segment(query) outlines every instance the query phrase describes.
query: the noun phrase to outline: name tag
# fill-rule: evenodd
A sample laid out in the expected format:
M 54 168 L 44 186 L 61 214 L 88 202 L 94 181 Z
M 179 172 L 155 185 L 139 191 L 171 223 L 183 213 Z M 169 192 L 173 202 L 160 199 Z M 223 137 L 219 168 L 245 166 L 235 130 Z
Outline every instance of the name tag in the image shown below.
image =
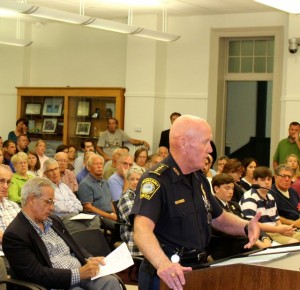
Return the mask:
M 176 206 L 178 204 L 180 204 L 185 202 L 185 199 L 182 199 L 175 201 Z

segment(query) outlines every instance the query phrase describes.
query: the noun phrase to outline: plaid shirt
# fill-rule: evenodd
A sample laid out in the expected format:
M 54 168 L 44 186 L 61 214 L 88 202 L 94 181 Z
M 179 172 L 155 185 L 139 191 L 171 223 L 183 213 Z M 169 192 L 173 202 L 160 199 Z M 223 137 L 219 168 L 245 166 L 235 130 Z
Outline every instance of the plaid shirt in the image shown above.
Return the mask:
M 38 233 L 45 245 L 52 264 L 53 268 L 62 269 L 70 269 L 72 273 L 71 278 L 71 286 L 80 282 L 80 278 L 79 269 L 81 265 L 80 261 L 70 253 L 70 249 L 64 241 L 52 228 L 52 221 L 49 217 L 43 222 L 44 228 L 43 232 L 38 225 L 32 220 L 30 218 L 25 212 L 23 212 L 24 216 L 28 219 L 30 223 Z
M 20 208 L 18 204 L 12 201 L 5 199 L 7 198 L 2 198 L 2 200 L 0 202 L 0 229 L 3 233 L 7 227 L 17 215 L 21 209 Z M 0 245 L 0 248 L 2 248 L 2 245 Z
M 121 197 L 118 203 L 119 214 L 121 221 L 127 224 L 130 224 L 129 217 L 129 215 L 133 206 L 136 193 L 130 189 L 128 189 Z M 130 252 L 132 256 L 138 256 L 142 255 L 138 248 L 134 242 L 133 235 L 133 228 L 129 226 L 120 226 L 120 235 L 122 239 L 127 245 Z

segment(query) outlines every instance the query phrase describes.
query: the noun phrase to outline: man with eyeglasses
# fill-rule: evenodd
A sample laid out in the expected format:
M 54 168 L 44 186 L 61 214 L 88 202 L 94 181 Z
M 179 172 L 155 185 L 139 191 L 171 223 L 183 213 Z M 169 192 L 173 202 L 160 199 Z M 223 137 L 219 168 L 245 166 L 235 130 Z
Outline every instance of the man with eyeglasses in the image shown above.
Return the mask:
M 39 284 L 48 289 L 87 289 L 94 290 L 101 289 L 112 290 L 119 289 L 119 283 L 117 279 L 110 275 L 93 280 L 91 280 L 101 269 L 98 264 L 104 265 L 103 257 L 92 257 L 83 249 L 78 246 L 57 216 L 51 214 L 54 208 L 54 184 L 49 180 L 42 177 L 36 177 L 27 182 L 22 189 L 22 210 L 6 230 L 3 237 L 3 250 L 12 270 L 13 276 L 15 278 Z
M 280 217 L 280 221 L 284 224 L 290 225 L 294 227 L 300 228 L 299 210 L 298 207 L 300 204 L 300 199 L 298 193 L 291 187 L 293 174 L 293 169 L 285 164 L 280 164 L 275 170 L 275 182 L 272 186 L 271 194 L 272 194 L 276 202 L 278 213 Z
M 61 181 L 60 169 L 57 161 L 49 157 L 44 163 L 43 168 L 44 172 L 44 176 L 51 180 L 53 182 L 55 190 L 55 200 L 54 213 L 59 216 L 63 216 L 74 213 L 77 214 L 83 210 L 81 203 L 74 194 L 68 186 Z
M 69 186 L 73 193 L 76 193 L 78 189 L 78 185 L 74 172 L 71 172 L 73 171 L 67 169 L 68 165 L 68 154 L 64 152 L 59 152 L 54 155 L 54 158 L 58 163 L 60 170 L 61 178 L 61 182 Z
M 240 203 L 241 209 L 246 218 L 249 219 L 253 218 L 257 212 L 261 212 L 261 216 L 259 220 L 260 228 L 268 234 L 272 239 L 274 241 L 280 244 L 285 244 L 296 243 L 300 241 L 300 233 L 296 232 L 296 228 L 292 225 L 286 225 L 281 222 L 278 214 L 278 210 L 273 195 L 271 194 L 272 190 L 271 188 L 272 182 L 272 172 L 268 167 L 260 166 L 255 169 L 253 173 L 253 185 L 257 184 L 259 188 L 253 188 L 243 194 Z
M 129 183 L 127 179 L 127 174 L 128 170 L 132 167 L 133 163 L 133 157 L 128 153 L 124 153 L 119 156 L 116 166 L 116 171 L 108 180 L 109 187 L 113 201 L 118 201 L 120 198 L 123 192 L 126 192 L 129 188 Z
M 3 234 L 7 227 L 17 215 L 19 213 L 20 209 L 19 205 L 16 203 L 7 199 L 8 193 L 8 189 L 11 183 L 11 181 L 13 174 L 9 166 L 8 165 L 0 164 L 0 250 L 2 247 L 2 240 Z

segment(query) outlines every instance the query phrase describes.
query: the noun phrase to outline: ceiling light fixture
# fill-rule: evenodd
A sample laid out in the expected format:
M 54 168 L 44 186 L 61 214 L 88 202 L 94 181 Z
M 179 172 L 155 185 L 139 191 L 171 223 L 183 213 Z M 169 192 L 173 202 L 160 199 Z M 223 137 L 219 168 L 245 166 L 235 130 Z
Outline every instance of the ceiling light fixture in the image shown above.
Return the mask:
M 0 44 L 11 45 L 13 46 L 24 47 L 28 46 L 33 43 L 32 41 L 28 41 L 20 39 L 10 38 L 4 37 L 0 37 Z
M 90 27 L 122 33 L 131 34 L 139 36 L 146 37 L 166 42 L 173 41 L 181 37 L 176 35 L 171 35 L 165 32 L 162 32 L 145 29 L 138 27 L 108 20 L 97 18 L 93 18 L 91 17 L 50 8 L 40 7 L 13 1 L 11 0 L 1 0 L 0 5 L 0 10 L 7 10 L 27 15 L 43 18 L 59 21 L 75 24 L 79 24 L 84 25 Z
M 256 2 L 272 7 L 289 13 L 296 14 L 300 14 L 300 1 L 298 0 L 253 0 Z

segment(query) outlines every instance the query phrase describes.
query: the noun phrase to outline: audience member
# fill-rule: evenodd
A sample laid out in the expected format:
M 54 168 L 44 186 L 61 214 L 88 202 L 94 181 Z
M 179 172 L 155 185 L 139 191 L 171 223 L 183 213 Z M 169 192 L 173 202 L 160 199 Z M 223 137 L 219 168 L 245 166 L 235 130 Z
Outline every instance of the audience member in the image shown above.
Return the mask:
M 251 158 L 244 158 L 242 161 L 242 165 L 244 169 L 241 180 L 240 179 L 239 185 L 244 189 L 242 190 L 247 191 L 251 189 L 251 186 L 253 182 L 253 173 L 254 171 L 257 166 L 257 161 L 253 158 L 249 157 Z
M 169 152 L 168 148 L 164 146 L 160 146 L 157 151 L 157 154 L 162 157 L 162 159 L 166 158 L 169 154 Z
M 20 207 L 14 202 L 7 199 L 9 186 L 11 185 L 11 181 L 13 174 L 9 166 L 2 164 L 0 164 L 0 250 L 2 250 L 2 242 L 3 234 L 7 227 L 17 215 L 20 210 Z
M 131 168 L 128 172 L 126 177 L 129 183 L 129 188 L 121 197 L 117 205 L 119 212 L 120 221 L 126 225 L 120 225 L 120 235 L 122 239 L 127 245 L 130 252 L 132 256 L 140 256 L 143 254 L 139 250 L 134 242 L 133 237 L 133 229 L 130 225 L 129 216 L 135 200 L 136 193 L 135 191 L 139 180 L 144 171 L 142 168 Z
M 3 142 L 4 158 L 3 164 L 5 164 L 9 166 L 14 173 L 15 171 L 15 169 L 12 164 L 11 161 L 12 156 L 16 153 L 16 147 L 15 143 L 11 140 L 7 140 Z
M 159 148 L 160 147 L 164 146 L 165 147 L 169 150 L 170 147 L 169 143 L 169 139 L 170 129 L 168 129 L 163 131 L 162 130 L 159 144 Z M 171 126 L 177 118 L 181 116 L 181 114 L 177 112 L 173 112 L 170 116 Z
M 20 135 L 26 135 L 28 136 L 28 140 L 30 143 L 30 139 L 28 135 L 28 120 L 25 118 L 19 118 L 16 122 L 16 128 L 14 131 L 10 131 L 8 135 L 8 140 L 12 140 L 16 145 L 17 143 L 17 137 Z
M 93 141 L 92 139 L 85 139 L 81 142 L 81 146 L 83 153 L 90 152 L 95 152 L 94 148 Z M 76 175 L 85 167 L 84 162 L 84 154 L 82 154 L 75 159 L 74 163 L 74 167 L 75 175 Z M 79 185 L 79 182 L 78 183 Z
M 288 155 L 293 154 L 295 154 L 300 160 L 300 141 L 299 137 L 300 125 L 298 122 L 291 122 L 289 126 L 288 134 L 289 132 L 289 134 L 287 138 L 283 139 L 278 143 L 276 151 L 273 157 L 273 164 L 274 170 L 280 164 L 286 163 L 285 162 L 285 161 Z
M 232 200 L 236 202 L 239 202 L 244 193 L 244 191 L 242 187 L 239 184 L 240 179 L 244 169 L 240 161 L 236 159 L 229 159 L 224 166 L 222 173 L 226 173 L 233 177 L 234 181 L 234 191 Z
M 230 159 L 225 155 L 221 156 L 217 159 L 217 174 L 222 173 L 224 166 L 227 162 Z
M 0 164 L 3 164 L 4 160 L 4 151 L 2 147 L 0 147 Z
M 128 170 L 132 167 L 133 163 L 133 158 L 129 153 L 125 153 L 121 155 L 120 156 L 117 162 L 116 172 L 108 179 L 108 182 L 111 195 L 113 201 L 118 201 L 120 198 L 123 192 L 125 192 L 129 187 L 129 183 L 127 179 L 126 178 Z
M 111 160 L 113 151 L 117 148 L 122 146 L 124 142 L 128 142 L 134 145 L 143 145 L 148 149 L 150 148 L 149 144 L 146 141 L 134 139 L 129 137 L 123 130 L 117 128 L 118 126 L 118 120 L 114 118 L 108 118 L 107 121 L 107 130 L 99 134 L 99 139 L 96 148 L 97 152 L 104 157 L 105 161 Z
M 73 193 L 76 193 L 78 189 L 78 185 L 74 172 L 71 171 L 67 169 L 68 160 L 67 158 L 68 154 L 62 151 L 63 152 L 57 152 L 54 156 L 54 158 L 57 162 L 59 166 L 61 178 L 61 181 L 69 187 Z
M 16 171 L 13 175 L 9 189 L 9 193 L 8 198 L 13 201 L 19 204 L 21 204 L 21 190 L 25 183 L 30 179 L 34 177 L 33 175 L 28 174 L 28 156 L 27 154 L 23 152 L 19 152 L 12 157 L 11 161 Z
M 68 185 L 64 184 L 61 180 L 60 170 L 59 165 L 57 161 L 51 158 L 45 161 L 43 166 L 44 176 L 53 182 L 54 186 L 54 193 L 55 199 L 54 197 L 55 202 L 54 207 L 54 214 L 61 216 L 73 213 L 77 214 L 84 209 L 83 208 L 80 201 L 76 197 Z
M 144 169 L 146 169 L 146 164 L 148 160 L 148 150 L 142 147 L 136 150 L 134 154 L 134 165 L 136 165 Z
M 246 192 L 241 199 L 240 204 L 242 211 L 246 218 L 251 219 L 257 212 L 261 212 L 261 216 L 259 220 L 260 228 L 268 234 L 272 239 L 274 241 L 280 244 L 285 244 L 296 243 L 300 241 L 300 233 L 295 232 L 296 228 L 292 226 L 288 225 L 283 225 L 280 220 L 278 213 L 277 206 L 272 194 L 268 193 L 272 183 L 272 173 L 270 169 L 266 167 L 262 166 L 255 169 L 253 175 L 253 184 L 258 184 L 261 188 L 257 189 L 253 188 Z
M 93 290 L 100 289 L 113 290 L 118 289 L 119 283 L 117 279 L 110 275 L 93 280 L 90 279 L 100 271 L 99 264 L 104 264 L 102 258 L 98 257 L 93 258 L 85 251 L 79 247 L 70 235 L 59 218 L 50 214 L 54 207 L 54 190 L 52 182 L 45 178 L 39 177 L 35 177 L 25 184 L 22 190 L 22 210 L 8 227 L 3 237 L 3 249 L 12 270 L 13 278 L 15 278 L 42 285 L 48 289 L 89 289 Z
M 3 140 L 1 136 L 0 137 L 0 148 L 2 148 L 3 144 Z
M 104 166 L 104 170 L 103 177 L 104 179 L 108 180 L 110 176 L 112 176 L 116 171 L 116 169 L 117 161 L 121 154 L 130 152 L 125 148 L 121 147 L 114 150 L 112 155 L 112 159 L 106 162 Z
M 87 162 L 90 157 L 96 154 L 92 151 L 86 151 L 84 154 L 84 158 L 83 160 L 84 164 L 84 168 L 76 175 L 76 179 L 78 184 L 79 185 L 83 179 L 87 176 L 89 172 L 87 166 Z
M 69 150 L 69 147 L 68 146 L 64 144 L 59 144 L 61 145 L 58 145 L 56 149 L 56 153 L 60 152 L 64 152 L 64 153 L 68 154 Z
M 287 158 L 285 162 L 286 165 L 290 167 L 293 171 L 293 176 L 291 181 L 292 183 L 296 181 L 300 176 L 300 172 L 299 168 L 300 166 L 300 162 L 298 158 L 295 154 L 290 154 Z
M 243 236 L 238 237 L 226 234 L 221 231 L 215 230 L 213 228 L 213 235 L 214 237 L 211 242 L 209 248 L 211 252 L 211 257 L 215 260 L 224 258 L 233 255 L 239 254 L 245 251 L 244 246 L 248 243 L 248 238 Z M 233 195 L 234 185 L 234 181 L 233 177 L 229 175 L 224 173 L 220 173 L 212 178 L 212 185 L 214 192 L 216 198 L 218 202 L 223 209 L 228 212 L 236 215 L 245 220 L 245 218 L 238 203 L 231 201 Z M 269 236 L 265 233 L 261 231 L 260 238 L 255 244 L 258 248 L 265 248 L 271 246 L 271 240 Z
M 28 151 L 28 145 L 29 143 L 28 136 L 24 134 L 17 136 L 16 151 L 16 153 L 20 152 L 24 152 L 27 153 Z
M 75 145 L 69 145 L 68 148 L 68 165 L 67 169 L 72 170 L 70 171 L 74 171 L 75 167 L 74 169 L 74 163 L 76 158 L 77 152 Z
M 90 157 L 87 162 L 87 166 L 89 173 L 79 185 L 77 195 L 83 206 L 83 210 L 94 213 L 109 220 L 117 221 L 117 217 L 115 209 L 112 200 L 107 181 L 102 178 L 104 161 L 103 157 L 95 154 Z
M 286 165 L 282 164 L 277 166 L 275 170 L 275 183 L 271 186 L 272 190 L 271 193 L 274 197 L 280 218 L 281 223 L 294 226 L 295 227 L 300 228 L 300 223 L 298 206 L 300 205 L 300 199 L 296 191 L 291 187 L 293 171 L 291 167 Z
M 162 157 L 157 154 L 153 153 L 155 154 L 150 155 L 148 158 L 147 164 L 146 167 L 148 170 L 152 168 L 152 167 L 158 163 L 160 163 L 163 159 Z
M 41 167 L 40 162 L 38 156 L 35 151 L 31 151 L 31 150 L 27 152 L 28 158 L 28 173 L 34 176 L 41 176 L 38 174 L 42 174 L 40 169 Z
M 41 139 L 37 141 L 35 147 L 35 152 L 36 152 L 40 162 L 40 169 L 38 170 L 38 174 L 39 176 L 43 176 L 43 165 L 44 163 L 49 157 L 45 155 L 46 149 L 46 142 L 43 140 Z

